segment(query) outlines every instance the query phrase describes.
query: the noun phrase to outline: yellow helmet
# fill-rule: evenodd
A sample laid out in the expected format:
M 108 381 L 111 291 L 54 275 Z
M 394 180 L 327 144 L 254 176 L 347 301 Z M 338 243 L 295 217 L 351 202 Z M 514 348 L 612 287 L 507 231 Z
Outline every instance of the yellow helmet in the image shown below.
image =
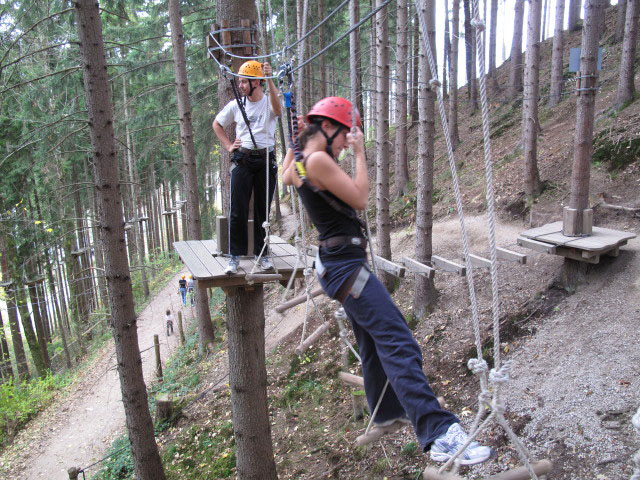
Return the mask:
M 242 64 L 239 70 L 238 69 L 238 74 L 247 77 L 264 77 L 261 63 L 254 60 L 250 60 Z
M 181 275 L 181 279 L 185 279 L 185 275 L 183 275 L 185 274 Z
M 192 279 L 193 279 L 193 277 L 190 273 L 189 278 Z

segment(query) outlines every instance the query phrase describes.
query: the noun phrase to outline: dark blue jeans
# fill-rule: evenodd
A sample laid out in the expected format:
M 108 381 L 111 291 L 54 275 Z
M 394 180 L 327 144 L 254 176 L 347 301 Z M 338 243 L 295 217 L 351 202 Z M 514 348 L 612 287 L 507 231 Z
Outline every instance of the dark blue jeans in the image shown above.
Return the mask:
M 350 295 L 346 297 L 343 307 L 351 322 L 361 355 L 366 397 L 372 413 L 388 378 L 389 384 L 375 418 L 378 423 L 407 414 L 413 425 L 417 437 L 425 452 L 436 438 L 445 433 L 450 425 L 459 421 L 453 414 L 441 408 L 422 369 L 422 353 L 402 314 L 393 302 L 388 292 L 375 275 L 371 274 L 359 298 L 355 299 Z M 350 260 L 333 260 L 321 257 L 326 272 L 320 282 L 326 293 L 333 298 L 346 278 L 365 261 L 361 258 Z

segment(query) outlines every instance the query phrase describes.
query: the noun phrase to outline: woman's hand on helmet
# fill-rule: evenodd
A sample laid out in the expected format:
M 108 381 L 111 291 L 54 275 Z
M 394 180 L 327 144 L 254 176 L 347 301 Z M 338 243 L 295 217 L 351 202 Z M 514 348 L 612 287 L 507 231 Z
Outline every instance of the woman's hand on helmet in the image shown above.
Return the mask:
M 352 147 L 354 154 L 364 153 L 364 137 L 363 132 L 357 127 L 346 135 L 348 145 Z

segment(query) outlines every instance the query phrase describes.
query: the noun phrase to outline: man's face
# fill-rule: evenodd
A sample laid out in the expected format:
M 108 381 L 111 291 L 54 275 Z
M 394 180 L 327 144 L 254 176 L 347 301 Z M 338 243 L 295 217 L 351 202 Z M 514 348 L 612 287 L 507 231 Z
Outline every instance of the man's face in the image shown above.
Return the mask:
M 259 83 L 259 81 L 257 80 L 251 80 L 247 78 L 240 78 L 239 81 L 239 89 L 242 95 L 245 96 L 249 95 L 250 89 L 251 91 L 251 86 L 252 82 Z M 253 84 L 256 86 L 258 85 Z

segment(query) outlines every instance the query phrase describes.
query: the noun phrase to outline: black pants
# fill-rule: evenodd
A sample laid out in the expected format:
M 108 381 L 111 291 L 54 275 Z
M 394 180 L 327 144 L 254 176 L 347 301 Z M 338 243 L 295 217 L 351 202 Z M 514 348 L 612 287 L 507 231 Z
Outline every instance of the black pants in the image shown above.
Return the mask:
M 230 254 L 238 256 L 246 255 L 248 242 L 247 227 L 249 204 L 251 193 L 254 192 L 254 254 L 259 255 L 264 245 L 265 229 L 261 226 L 266 219 L 266 163 L 263 155 L 250 155 L 242 153 L 236 150 L 231 160 L 235 164 L 231 172 L 230 233 L 229 237 L 230 243 Z M 269 209 L 274 195 L 277 170 L 274 152 L 269 152 Z

